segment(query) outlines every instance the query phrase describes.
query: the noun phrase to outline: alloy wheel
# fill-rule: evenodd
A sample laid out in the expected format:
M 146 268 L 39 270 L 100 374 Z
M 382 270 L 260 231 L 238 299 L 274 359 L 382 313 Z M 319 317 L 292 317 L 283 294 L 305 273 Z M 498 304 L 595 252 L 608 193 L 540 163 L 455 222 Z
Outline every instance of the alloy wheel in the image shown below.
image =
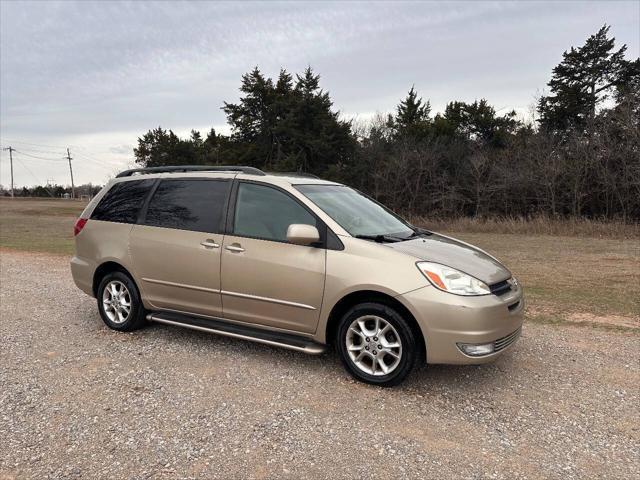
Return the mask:
M 346 344 L 348 355 L 355 366 L 362 371 L 370 375 L 381 376 L 389 374 L 397 368 L 402 358 L 402 344 L 398 332 L 388 321 L 381 317 L 373 315 L 365 315 L 354 320 L 349 327 L 346 337 Z
M 131 311 L 131 294 L 122 281 L 114 280 L 108 283 L 103 290 L 102 301 L 104 312 L 111 322 L 118 324 L 126 322 L 130 315 Z

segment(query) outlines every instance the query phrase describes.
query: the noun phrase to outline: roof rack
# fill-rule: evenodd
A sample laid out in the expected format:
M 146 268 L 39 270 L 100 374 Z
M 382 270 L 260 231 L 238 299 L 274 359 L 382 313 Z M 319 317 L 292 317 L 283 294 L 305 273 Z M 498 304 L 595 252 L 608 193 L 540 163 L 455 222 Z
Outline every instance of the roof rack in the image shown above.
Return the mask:
M 128 177 L 137 174 L 147 174 L 160 173 L 181 172 L 239 172 L 249 174 L 262 176 L 266 175 L 263 171 L 255 167 L 243 166 L 227 166 L 189 165 L 182 166 L 171 166 L 151 167 L 125 170 L 116 175 L 116 178 Z
M 270 175 L 279 176 L 303 177 L 306 178 L 315 178 L 317 179 L 321 178 L 313 174 L 305 172 L 269 172 Z

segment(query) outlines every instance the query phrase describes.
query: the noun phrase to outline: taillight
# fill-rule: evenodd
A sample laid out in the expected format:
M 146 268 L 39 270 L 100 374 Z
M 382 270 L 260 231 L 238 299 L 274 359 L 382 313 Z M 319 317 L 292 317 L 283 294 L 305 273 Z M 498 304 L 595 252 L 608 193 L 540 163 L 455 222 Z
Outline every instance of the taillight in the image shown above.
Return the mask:
M 82 218 L 78 218 L 74 226 L 74 236 L 77 236 L 82 230 L 86 224 L 88 220 L 89 219 Z

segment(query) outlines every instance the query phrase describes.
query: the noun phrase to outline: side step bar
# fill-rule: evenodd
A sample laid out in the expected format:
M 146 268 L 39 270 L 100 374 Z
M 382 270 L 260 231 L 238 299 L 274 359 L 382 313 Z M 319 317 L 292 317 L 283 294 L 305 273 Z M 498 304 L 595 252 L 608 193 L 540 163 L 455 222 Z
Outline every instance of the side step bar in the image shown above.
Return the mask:
M 147 315 L 147 320 L 168 325 L 178 326 L 200 331 L 236 338 L 298 351 L 314 355 L 319 355 L 326 351 L 326 346 L 312 341 L 305 337 L 296 335 L 272 331 L 226 322 L 222 320 L 196 317 L 172 312 L 155 312 Z

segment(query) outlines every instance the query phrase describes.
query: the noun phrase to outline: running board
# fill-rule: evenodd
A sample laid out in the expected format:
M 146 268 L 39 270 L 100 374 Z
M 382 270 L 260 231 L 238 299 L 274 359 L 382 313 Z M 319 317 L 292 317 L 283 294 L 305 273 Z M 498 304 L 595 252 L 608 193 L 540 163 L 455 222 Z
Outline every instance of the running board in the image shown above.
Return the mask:
M 256 328 L 238 324 L 234 324 L 216 319 L 202 318 L 169 312 L 158 312 L 147 314 L 147 320 L 154 322 L 186 328 L 255 342 L 303 352 L 309 354 L 318 355 L 326 351 L 326 346 L 312 341 L 305 337 L 301 336 Z

